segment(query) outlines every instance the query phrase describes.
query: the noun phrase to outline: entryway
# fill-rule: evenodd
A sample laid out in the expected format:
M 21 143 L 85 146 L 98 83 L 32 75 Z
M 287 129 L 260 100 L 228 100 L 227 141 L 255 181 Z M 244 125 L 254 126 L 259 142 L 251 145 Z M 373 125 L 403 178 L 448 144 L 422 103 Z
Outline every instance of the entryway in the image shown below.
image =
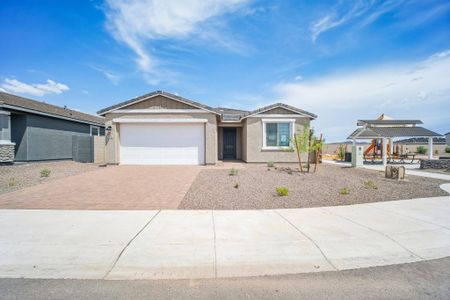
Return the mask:
M 236 152 L 237 140 L 237 132 L 236 128 L 223 128 L 223 159 L 229 160 L 233 160 L 237 158 Z

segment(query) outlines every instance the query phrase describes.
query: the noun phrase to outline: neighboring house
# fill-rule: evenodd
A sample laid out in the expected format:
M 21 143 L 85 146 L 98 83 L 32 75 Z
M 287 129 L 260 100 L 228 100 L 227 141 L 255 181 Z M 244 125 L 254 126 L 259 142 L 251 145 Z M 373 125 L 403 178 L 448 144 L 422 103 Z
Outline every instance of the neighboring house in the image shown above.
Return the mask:
M 445 134 L 446 141 L 446 145 L 449 146 L 450 146 L 450 132 L 449 132 Z
M 0 122 L 1 126 L 0 139 L 0 162 L 19 161 L 37 161 L 46 160 L 69 159 L 73 159 L 73 150 L 72 145 L 74 136 L 104 135 L 104 118 L 83 113 L 69 109 L 25 98 L 2 92 L 0 92 Z
M 226 159 L 236 159 L 248 162 L 295 162 L 297 158 L 295 152 L 288 150 L 295 131 L 301 129 L 318 116 L 295 107 L 280 103 L 264 107 L 254 111 L 247 111 L 224 108 L 214 108 L 162 91 L 156 91 L 100 110 L 98 114 L 105 117 L 106 133 L 106 143 L 105 158 L 107 163 L 116 164 L 191 164 L 195 165 L 214 164 L 219 160 Z

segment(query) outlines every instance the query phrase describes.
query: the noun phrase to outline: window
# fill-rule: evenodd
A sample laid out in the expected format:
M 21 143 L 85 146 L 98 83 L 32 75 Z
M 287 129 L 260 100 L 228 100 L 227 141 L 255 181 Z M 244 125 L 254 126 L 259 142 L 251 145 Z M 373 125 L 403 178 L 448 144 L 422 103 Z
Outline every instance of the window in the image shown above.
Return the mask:
M 263 120 L 263 148 L 271 149 L 275 149 L 282 148 L 290 146 L 290 142 L 293 136 L 294 121 L 290 120 Z
M 93 136 L 99 136 L 100 134 L 100 128 L 97 126 L 90 126 L 90 135 Z

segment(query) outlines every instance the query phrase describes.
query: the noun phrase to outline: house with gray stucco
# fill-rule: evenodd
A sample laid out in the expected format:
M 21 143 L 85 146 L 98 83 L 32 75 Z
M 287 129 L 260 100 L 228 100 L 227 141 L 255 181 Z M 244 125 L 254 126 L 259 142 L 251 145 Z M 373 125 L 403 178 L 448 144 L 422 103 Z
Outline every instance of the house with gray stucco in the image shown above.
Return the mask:
M 98 114 L 105 117 L 106 135 L 105 161 L 109 164 L 160 164 L 195 165 L 214 164 L 219 160 L 241 160 L 247 162 L 294 162 L 298 160 L 296 154 L 292 149 L 292 140 L 295 132 L 301 130 L 318 116 L 296 107 L 281 103 L 277 103 L 251 111 L 226 108 L 215 108 L 163 91 L 156 91 L 151 93 L 116 104 L 100 110 Z
M 74 153 L 74 143 L 78 143 L 82 137 L 86 137 L 98 135 L 104 135 L 104 118 L 61 107 L 38 101 L 29 99 L 6 93 L 0 91 L 0 162 L 23 161 L 34 161 L 68 159 L 73 159 Z M 81 152 L 85 150 L 81 144 L 77 144 L 75 148 Z

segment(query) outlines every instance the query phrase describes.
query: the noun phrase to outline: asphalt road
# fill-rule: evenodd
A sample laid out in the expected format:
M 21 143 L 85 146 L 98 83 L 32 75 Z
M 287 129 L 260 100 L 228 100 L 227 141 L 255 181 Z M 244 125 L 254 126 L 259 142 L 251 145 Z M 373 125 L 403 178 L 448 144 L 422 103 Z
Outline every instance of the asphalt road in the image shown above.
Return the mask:
M 325 272 L 308 274 L 243 278 L 198 280 L 113 281 L 109 280 L 92 280 L 0 279 L 0 299 L 234 299 L 365 299 L 450 299 L 450 257 L 436 260 L 407 264 L 334 272 Z

